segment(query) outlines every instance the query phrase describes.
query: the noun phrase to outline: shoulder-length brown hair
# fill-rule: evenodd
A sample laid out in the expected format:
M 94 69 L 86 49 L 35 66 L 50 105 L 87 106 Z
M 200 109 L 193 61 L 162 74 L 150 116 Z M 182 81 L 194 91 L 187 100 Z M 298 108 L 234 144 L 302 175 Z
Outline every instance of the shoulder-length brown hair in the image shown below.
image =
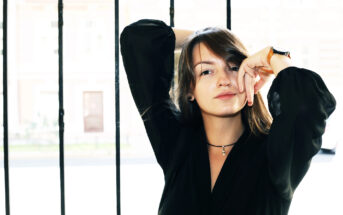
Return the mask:
M 240 66 L 242 62 L 248 55 L 247 50 L 237 37 L 229 30 L 216 27 L 212 27 L 210 28 L 206 28 L 193 34 L 183 46 L 180 57 L 178 67 L 178 79 L 177 98 L 176 98 L 181 114 L 183 121 L 188 124 L 197 125 L 202 122 L 202 118 L 200 109 L 196 101 L 190 102 L 188 96 L 193 90 L 196 84 L 195 75 L 193 68 L 193 61 L 192 52 L 195 45 L 201 42 L 205 44 L 208 48 L 221 57 L 228 63 L 230 62 Z M 260 92 L 254 95 L 254 103 L 252 107 L 248 107 L 247 103 L 241 111 L 242 120 L 245 125 L 248 125 L 253 134 L 257 136 L 261 134 L 268 134 L 272 122 L 272 118 L 265 105 L 261 96 Z

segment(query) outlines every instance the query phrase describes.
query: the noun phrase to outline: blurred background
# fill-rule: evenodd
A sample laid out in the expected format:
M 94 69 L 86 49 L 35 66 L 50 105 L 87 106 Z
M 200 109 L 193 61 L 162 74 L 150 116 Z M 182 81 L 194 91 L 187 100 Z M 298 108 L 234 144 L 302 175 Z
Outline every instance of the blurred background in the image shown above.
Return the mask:
M 115 142 L 114 33 L 114 0 L 64 0 L 64 93 L 65 123 L 65 176 L 66 214 L 116 214 Z M 11 214 L 60 215 L 60 202 L 58 118 L 58 27 L 57 0 L 10 0 L 8 4 L 8 96 L 10 188 Z M 336 215 L 343 214 L 343 206 L 341 202 L 343 190 L 343 154 L 342 137 L 338 134 L 343 120 L 341 103 L 343 95 L 342 91 L 343 47 L 343 2 L 339 0 L 328 0 L 324 2 L 317 0 L 258 0 L 232 0 L 231 5 L 232 31 L 241 39 L 251 54 L 269 45 L 280 47 L 291 51 L 292 60 L 296 66 L 307 68 L 319 73 L 338 102 L 336 110 L 327 121 L 326 131 L 323 137 L 323 148 L 313 159 L 311 168 L 295 193 L 289 215 L 313 214 L 325 214 Z M 121 175 L 122 215 L 141 214 L 157 214 L 158 207 L 164 184 L 163 172 L 157 163 L 138 112 L 131 96 L 123 66 L 120 61 Z M 226 27 L 226 0 L 211 1 L 207 0 L 175 0 L 175 27 L 194 30 L 210 26 Z M 142 18 L 160 19 L 169 25 L 169 1 L 153 0 L 120 0 L 120 33 L 125 26 Z M 3 141 L 0 141 L 0 215 L 5 211 L 3 155 Z M 3 125 L 3 97 L 0 95 L 0 121 Z M 261 91 L 267 104 L 266 96 L 272 80 Z M 0 87 L 2 96 L 2 56 L 0 62 Z M 2 6 L 1 4 L 0 33 L 2 38 Z M 1 125 L 0 134 L 3 140 L 3 129 Z

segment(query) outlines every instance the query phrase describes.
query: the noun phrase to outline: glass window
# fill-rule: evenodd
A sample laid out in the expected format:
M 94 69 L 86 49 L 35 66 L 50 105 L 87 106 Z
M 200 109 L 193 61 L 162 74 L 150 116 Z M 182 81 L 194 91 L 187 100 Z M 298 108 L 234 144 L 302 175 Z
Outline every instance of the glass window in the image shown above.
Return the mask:
M 64 3 L 64 91 L 65 127 L 64 140 L 65 146 L 65 179 L 66 213 L 87 215 L 99 213 L 99 207 L 104 215 L 116 213 L 115 137 L 114 38 L 114 0 L 90 0 L 86 2 L 69 0 Z M 14 26 L 8 29 L 8 87 L 11 214 L 60 215 L 59 135 L 58 118 L 58 18 L 56 2 L 47 2 L 14 0 L 8 2 L 8 26 Z M 268 45 L 280 46 L 290 50 L 294 65 L 311 69 L 321 75 L 337 99 L 337 108 L 329 129 L 340 128 L 339 124 L 342 119 L 342 109 L 340 105 L 343 96 L 341 92 L 343 55 L 342 4 L 339 0 L 330 0 L 323 2 L 306 0 L 274 1 L 232 1 L 232 30 L 242 41 L 252 54 Z M 132 97 L 122 63 L 120 61 L 120 94 L 121 192 L 121 207 L 123 215 L 138 214 L 156 214 L 164 185 L 163 172 L 157 163 L 142 121 Z M 339 185 L 342 177 L 337 174 L 339 156 L 328 161 L 324 157 L 315 158 L 305 182 L 300 185 L 291 207 L 290 214 L 307 214 L 313 204 L 319 205 L 313 213 L 332 214 L 338 213 L 338 191 L 343 190 Z M 226 1 L 193 0 L 179 1 L 175 2 L 175 28 L 196 30 L 210 26 L 226 27 Z M 126 25 L 143 18 L 159 19 L 169 24 L 169 13 L 170 1 L 150 0 L 120 0 L 120 33 Z M 0 142 L 0 193 L 4 194 L 3 141 Z M 3 124 L 2 65 L 0 71 L 0 124 Z M 315 188 L 321 197 L 319 202 L 314 196 L 310 200 L 302 193 L 311 193 Z M 4 195 L 0 195 L 0 211 L 5 211 L 5 202 Z M 261 90 L 264 100 L 271 82 Z M 0 125 L 0 136 L 3 140 L 3 127 Z M 336 137 L 322 143 L 337 141 Z M 320 188 L 324 180 L 327 189 Z M 176 65 L 180 53 L 176 53 Z M 177 78 L 177 71 L 175 71 L 175 85 Z M 2 37 L 2 24 L 0 31 Z M 0 13 L 2 19 L 2 7 Z
M 66 195 L 66 213 L 90 215 L 99 213 L 101 207 L 101 214 L 108 215 L 116 213 L 116 188 L 115 165 L 115 120 L 114 59 L 114 0 L 91 0 L 89 1 L 65 1 L 64 6 L 64 93 L 65 123 L 65 173 Z M 52 23 L 58 22 L 56 16 Z
M 43 4 L 32 1 L 8 1 L 8 100 L 9 150 L 11 214 L 60 214 L 59 170 L 58 157 L 58 87 L 57 83 L 58 61 L 54 52 L 57 47 L 57 29 L 51 27 L 50 23 L 58 15 L 54 2 Z

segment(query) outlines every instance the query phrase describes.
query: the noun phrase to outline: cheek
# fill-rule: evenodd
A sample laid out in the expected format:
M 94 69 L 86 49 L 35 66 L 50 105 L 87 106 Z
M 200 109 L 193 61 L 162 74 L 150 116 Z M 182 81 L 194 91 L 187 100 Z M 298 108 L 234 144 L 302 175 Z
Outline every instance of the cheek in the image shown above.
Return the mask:
M 231 82 L 232 86 L 236 89 L 238 89 L 237 78 L 238 76 L 236 72 L 235 74 L 233 74 L 231 78 Z
M 215 85 L 210 82 L 198 82 L 194 90 L 194 96 L 199 99 L 203 100 L 205 99 L 209 99 L 213 97 L 215 95 L 211 95 L 214 93 L 212 92 L 216 92 L 215 89 Z
M 194 96 L 197 103 L 202 110 L 205 107 L 209 107 L 209 105 L 213 102 L 211 101 L 212 95 L 210 94 L 210 90 L 207 88 L 203 86 L 204 87 L 197 87 L 194 91 Z
M 208 101 L 211 97 L 211 96 L 208 90 L 204 89 L 197 89 L 199 90 L 195 90 L 194 93 L 195 99 L 196 99 L 198 103 L 204 103 L 208 102 Z

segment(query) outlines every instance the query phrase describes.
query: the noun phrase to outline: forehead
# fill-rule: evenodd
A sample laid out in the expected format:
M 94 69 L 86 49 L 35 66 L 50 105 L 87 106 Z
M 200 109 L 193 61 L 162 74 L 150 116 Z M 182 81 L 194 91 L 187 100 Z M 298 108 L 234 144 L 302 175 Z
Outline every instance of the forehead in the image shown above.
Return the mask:
M 205 60 L 209 58 L 221 58 L 221 57 L 217 55 L 202 42 L 201 42 L 197 44 L 196 44 L 193 49 L 192 52 L 193 64 L 194 64 L 200 61 Z
M 236 65 L 230 62 L 226 62 L 222 57 L 214 52 L 209 48 L 208 48 L 206 44 L 202 42 L 196 44 L 193 49 L 192 52 L 192 59 L 193 67 L 194 69 L 198 68 L 198 65 L 202 65 L 217 64 L 222 66 L 226 66 L 229 65 L 231 66 Z

